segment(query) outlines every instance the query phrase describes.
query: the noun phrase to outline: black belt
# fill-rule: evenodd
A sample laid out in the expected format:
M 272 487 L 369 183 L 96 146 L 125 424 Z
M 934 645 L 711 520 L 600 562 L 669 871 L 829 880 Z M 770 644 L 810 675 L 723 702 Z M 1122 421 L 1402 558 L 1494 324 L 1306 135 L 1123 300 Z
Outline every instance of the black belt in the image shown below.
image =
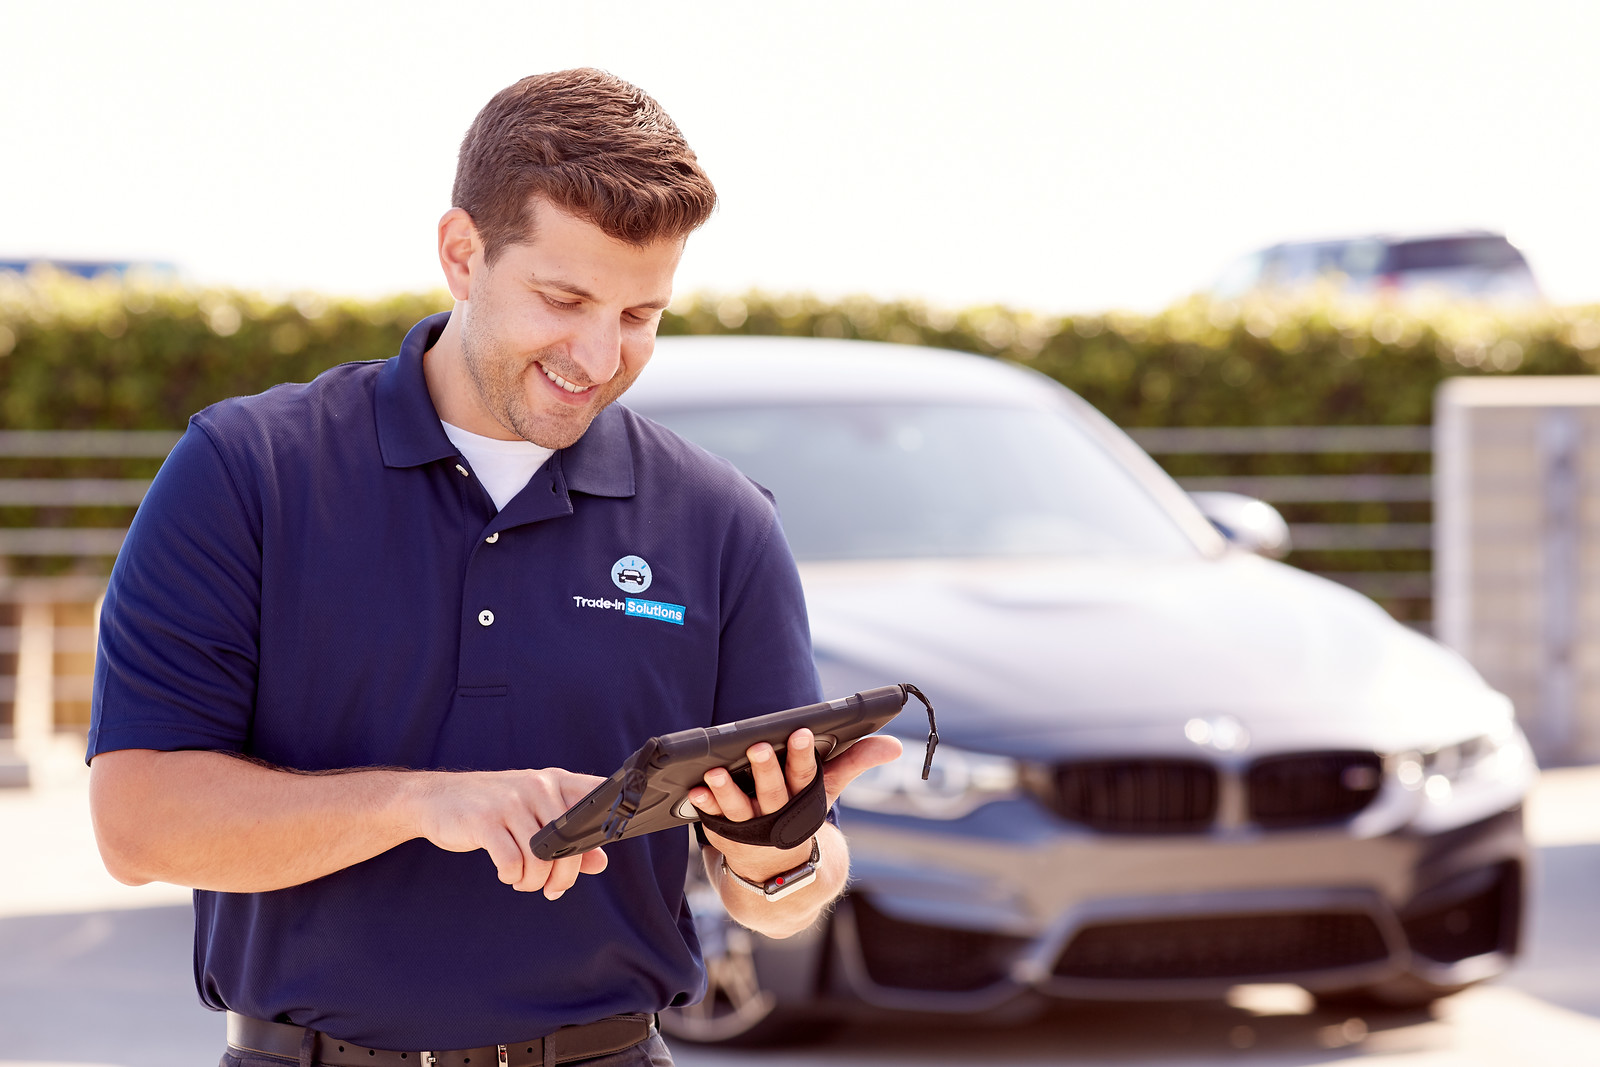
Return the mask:
M 618 1052 L 642 1043 L 654 1034 L 653 1016 L 646 1014 L 619 1014 L 587 1024 L 565 1027 L 544 1037 L 503 1045 L 449 1051 L 395 1051 L 371 1049 L 296 1025 L 261 1020 L 227 1012 L 227 1044 L 240 1052 L 254 1052 L 299 1062 L 304 1048 L 309 1052 L 309 1063 L 338 1067 L 548 1067 Z

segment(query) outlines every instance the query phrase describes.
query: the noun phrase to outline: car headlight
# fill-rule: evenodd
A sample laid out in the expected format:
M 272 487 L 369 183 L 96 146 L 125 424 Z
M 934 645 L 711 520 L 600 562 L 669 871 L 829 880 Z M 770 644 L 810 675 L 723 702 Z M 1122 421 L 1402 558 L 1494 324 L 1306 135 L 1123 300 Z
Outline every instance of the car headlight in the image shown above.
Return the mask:
M 1401 784 L 1410 789 L 1420 788 L 1429 801 L 1439 804 L 1450 802 L 1458 789 L 1480 783 L 1501 782 L 1513 779 L 1525 772 L 1529 756 L 1528 748 L 1513 724 L 1508 723 L 1503 728 L 1453 744 L 1430 750 L 1408 752 L 1399 756 L 1396 773 Z
M 839 798 L 845 805 L 868 811 L 948 820 L 960 818 L 986 804 L 1016 793 L 1019 778 L 1017 762 L 1011 758 L 968 752 L 943 742 L 938 747 L 928 780 L 920 778 L 924 752 L 921 745 L 907 745 L 902 755 L 890 763 L 870 769 L 853 781 Z

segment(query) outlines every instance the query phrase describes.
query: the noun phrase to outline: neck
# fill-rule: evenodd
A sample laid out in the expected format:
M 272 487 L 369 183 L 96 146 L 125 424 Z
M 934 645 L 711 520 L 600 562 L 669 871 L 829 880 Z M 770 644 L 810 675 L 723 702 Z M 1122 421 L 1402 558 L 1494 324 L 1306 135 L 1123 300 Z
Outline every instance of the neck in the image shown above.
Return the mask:
M 485 414 L 474 400 L 474 394 L 466 368 L 461 335 L 463 318 L 462 305 L 458 302 L 437 341 L 423 356 L 423 368 L 425 383 L 436 413 L 445 422 L 480 436 L 501 440 L 521 440 L 516 435 Z

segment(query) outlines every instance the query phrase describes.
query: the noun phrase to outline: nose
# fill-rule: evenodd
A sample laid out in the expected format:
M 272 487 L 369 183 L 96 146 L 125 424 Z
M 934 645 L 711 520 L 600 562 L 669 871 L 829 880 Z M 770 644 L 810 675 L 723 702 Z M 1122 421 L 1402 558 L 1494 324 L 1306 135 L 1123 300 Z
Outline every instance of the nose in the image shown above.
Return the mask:
M 585 324 L 585 328 L 574 337 L 570 352 L 572 358 L 586 376 L 586 384 L 605 384 L 617 373 L 621 362 L 622 331 L 619 323 L 609 316 L 597 318 Z

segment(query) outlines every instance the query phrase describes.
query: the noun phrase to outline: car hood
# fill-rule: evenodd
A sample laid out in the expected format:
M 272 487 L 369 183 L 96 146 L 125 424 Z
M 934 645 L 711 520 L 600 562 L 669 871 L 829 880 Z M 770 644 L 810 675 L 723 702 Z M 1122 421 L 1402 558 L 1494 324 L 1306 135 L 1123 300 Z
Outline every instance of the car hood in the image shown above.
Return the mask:
M 936 703 L 941 736 L 957 746 L 1021 756 L 1114 751 L 1202 754 L 1184 730 L 1190 719 L 1232 717 L 1244 731 L 1232 754 L 1342 747 L 1395 751 L 1436 746 L 1504 728 L 1510 705 L 1453 652 L 1395 622 L 1372 601 L 1342 586 L 1255 556 L 1231 553 L 1216 559 L 929 561 L 814 563 L 802 566 L 820 672 L 829 696 L 893 682 L 914 682 Z M 915 714 L 896 720 L 896 732 L 916 736 Z

